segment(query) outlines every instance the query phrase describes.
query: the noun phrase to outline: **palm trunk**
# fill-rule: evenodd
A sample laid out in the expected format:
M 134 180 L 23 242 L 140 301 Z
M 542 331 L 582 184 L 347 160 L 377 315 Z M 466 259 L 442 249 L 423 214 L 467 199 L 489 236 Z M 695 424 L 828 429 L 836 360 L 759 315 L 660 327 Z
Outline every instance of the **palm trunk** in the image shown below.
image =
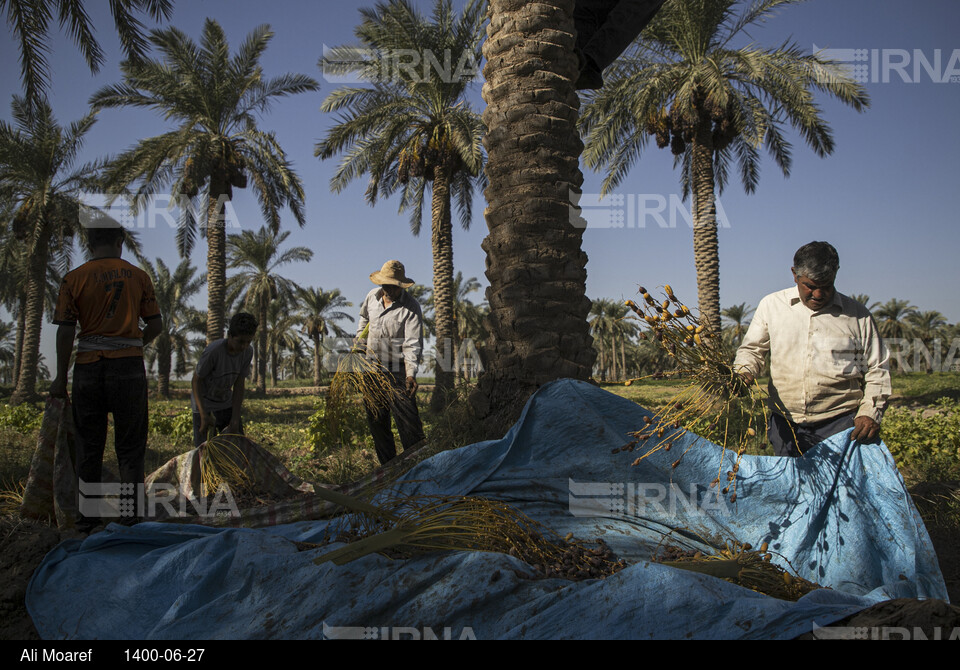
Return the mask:
M 617 364 L 616 341 L 616 333 L 611 331 L 611 356 L 612 380 L 615 382 L 619 380 Z
M 271 382 L 274 389 L 277 385 L 279 377 L 280 353 L 280 348 L 279 347 L 272 348 L 270 353 L 271 361 Z
M 24 291 L 20 296 L 18 300 L 17 315 L 17 330 L 14 355 L 14 364 L 12 380 L 14 388 L 18 381 L 21 367 L 25 326 L 26 304 L 26 292 Z
M 46 275 L 48 255 L 48 245 L 42 241 L 35 245 L 30 256 L 24 308 L 23 337 L 20 351 L 21 359 L 15 389 L 9 401 L 12 406 L 37 399 L 36 385 L 42 323 L 44 296 L 46 288 Z
M 314 345 L 314 386 L 319 387 L 322 381 L 322 352 L 321 339 L 319 333 L 313 333 L 311 335 Z
M 207 344 L 223 338 L 226 321 L 225 309 L 226 257 L 225 203 L 232 199 L 232 187 L 221 177 L 214 174 L 211 178 L 207 217 L 207 228 L 206 233 L 208 245 L 207 268 L 208 306 L 206 328 Z
M 701 323 L 718 337 L 721 330 L 718 233 L 716 215 L 712 133 L 711 124 L 708 120 L 700 125 L 692 143 L 691 172 L 692 191 L 694 202 L 694 256 L 697 275 L 699 312 Z
M 435 413 L 442 412 L 452 399 L 455 386 L 455 362 L 454 341 L 455 337 L 452 229 L 449 183 L 449 169 L 438 165 L 435 170 L 432 191 L 432 250 L 434 266 L 433 271 L 433 295 L 436 324 L 436 381 L 430 404 L 431 411 Z
M 626 363 L 625 348 L 625 337 L 621 332 L 620 341 L 621 363 L 621 373 L 624 379 L 628 378 Z
M 267 300 L 261 298 L 258 313 L 260 326 L 258 330 L 258 374 L 256 384 L 256 390 L 258 394 L 265 395 L 267 367 L 268 362 L 267 341 L 268 305 Z
M 159 337 L 155 342 L 157 358 L 158 378 L 158 394 L 165 399 L 170 397 L 169 383 L 172 366 L 172 347 L 170 341 L 166 337 L 162 342 Z
M 597 342 L 599 346 L 599 372 L 601 381 L 606 381 L 606 371 L 604 341 L 601 333 L 597 338 Z
M 490 232 L 482 245 L 487 255 L 488 339 L 481 354 L 485 370 L 470 401 L 479 417 L 488 417 L 491 431 L 500 429 L 517 417 L 526 399 L 539 386 L 557 378 L 590 379 L 595 359 L 587 319 L 591 304 L 585 293 L 587 256 L 581 249 L 584 222 L 577 208 L 571 206 L 571 193 L 578 193 L 583 180 L 578 161 L 583 146 L 576 126 L 580 101 L 573 86 L 578 75 L 573 17 L 574 0 L 549 0 L 533 3 L 522 0 L 491 0 L 489 32 L 482 51 L 487 60 L 483 96 L 487 105 L 482 117 L 488 129 L 483 141 L 488 153 L 486 172 L 488 179 L 486 221 Z

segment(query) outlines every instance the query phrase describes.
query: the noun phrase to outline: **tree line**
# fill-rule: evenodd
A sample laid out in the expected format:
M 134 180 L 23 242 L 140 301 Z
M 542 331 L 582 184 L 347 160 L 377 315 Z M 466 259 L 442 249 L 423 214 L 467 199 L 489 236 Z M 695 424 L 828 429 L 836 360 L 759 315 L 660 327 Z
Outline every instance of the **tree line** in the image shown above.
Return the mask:
M 354 44 L 335 49 L 319 62 L 325 73 L 355 75 L 363 85 L 340 87 L 327 96 L 321 108 L 338 119 L 314 150 L 320 160 L 342 156 L 331 186 L 335 192 L 357 178 L 368 179 L 367 202 L 395 195 L 416 234 L 429 201 L 434 270 L 433 289 L 438 358 L 451 358 L 443 348 L 456 340 L 451 231 L 454 209 L 462 226 L 470 225 L 473 191 L 485 188 L 489 236 L 482 246 L 488 257 L 487 378 L 473 404 L 481 415 L 514 405 L 536 386 L 559 376 L 588 378 L 596 355 L 590 344 L 582 233 L 571 226 L 570 195 L 582 182 L 577 157 L 606 174 L 604 192 L 621 182 L 651 138 L 674 154 L 683 191 L 694 203 L 694 252 L 701 315 L 710 328 L 720 330 L 715 198 L 735 169 L 748 193 L 758 184 L 760 148 L 766 147 L 780 171 L 789 174 L 792 149 L 784 131 L 791 127 L 818 156 L 831 154 L 834 140 L 813 95 L 819 92 L 861 111 L 870 103 L 863 88 L 836 63 L 803 53 L 797 45 L 733 47 L 732 42 L 772 16 L 782 0 L 668 0 L 638 40 L 607 73 L 600 91 L 577 94 L 572 0 L 547 0 L 537 3 L 471 0 L 457 13 L 449 0 L 435 0 L 428 18 L 406 1 L 390 0 L 361 11 Z M 13 97 L 14 124 L 0 123 L 0 206 L 20 249 L 20 282 L 12 303 L 21 335 L 14 401 L 34 394 L 44 296 L 51 263 L 68 268 L 69 240 L 83 237 L 76 194 L 82 189 L 131 194 L 139 203 L 163 191 L 195 205 L 182 208 L 177 244 L 185 257 L 201 232 L 208 244 L 206 340 L 222 337 L 229 293 L 224 205 L 237 189 L 251 188 L 258 197 L 266 231 L 277 237 L 283 210 L 303 226 L 304 189 L 273 132 L 259 128 L 263 113 L 274 100 L 318 89 L 315 79 L 295 72 L 267 78 L 259 62 L 273 35 L 268 26 L 256 27 L 233 53 L 217 21 L 206 19 L 198 44 L 176 26 L 143 32 L 138 14 L 162 21 L 170 17 L 170 0 L 136 0 L 111 4 L 115 26 L 125 49 L 121 81 L 93 93 L 90 114 L 64 128 L 58 125 L 47 102 L 44 58 L 50 17 L 57 13 L 93 70 L 103 61 L 83 4 L 51 0 L 2 0 L 10 29 L 20 46 L 24 95 Z M 115 157 L 74 166 L 84 136 L 104 108 L 144 108 L 176 126 Z M 483 115 L 472 109 L 465 95 L 478 72 L 388 67 L 395 53 L 451 53 L 455 61 L 486 62 Z M 431 406 L 441 409 L 451 396 L 453 373 L 439 368 Z M 624 335 L 612 334 L 604 367 L 625 366 Z M 33 11 L 40 19 L 19 20 Z
M 891 355 L 891 369 L 895 372 L 926 371 L 948 371 L 960 362 L 960 324 L 950 324 L 941 312 L 934 310 L 921 310 L 908 301 L 894 298 L 885 302 L 873 301 L 865 294 L 852 294 L 851 298 L 869 308 Z M 670 371 L 675 364 L 663 348 L 651 340 L 641 338 L 642 324 L 631 317 L 631 312 L 623 301 L 602 298 L 593 300 L 590 321 L 597 357 L 594 375 L 599 381 L 624 381 Z M 722 324 L 722 339 L 731 361 L 747 330 L 754 310 L 746 302 L 721 309 Z

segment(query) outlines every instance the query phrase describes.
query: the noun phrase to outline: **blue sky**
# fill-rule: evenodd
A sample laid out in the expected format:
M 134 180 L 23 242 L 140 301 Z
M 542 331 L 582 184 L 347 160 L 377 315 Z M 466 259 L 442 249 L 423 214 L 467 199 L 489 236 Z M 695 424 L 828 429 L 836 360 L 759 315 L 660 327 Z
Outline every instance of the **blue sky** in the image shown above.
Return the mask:
M 720 246 L 722 307 L 743 303 L 755 307 L 764 294 L 789 286 L 793 251 L 810 240 L 829 240 L 840 252 L 841 267 L 836 286 L 842 293 L 867 293 L 874 302 L 902 298 L 925 310 L 940 310 L 951 324 L 960 320 L 958 256 L 960 249 L 960 215 L 952 199 L 960 183 L 960 37 L 960 4 L 953 0 L 919 0 L 908 5 L 890 0 L 811 0 L 787 7 L 748 37 L 761 45 L 776 46 L 789 39 L 804 49 L 840 49 L 836 56 L 861 67 L 872 106 L 862 114 L 824 97 L 819 100 L 836 142 L 835 154 L 820 160 L 793 133 L 793 169 L 789 179 L 765 155 L 757 193 L 748 196 L 734 179 L 720 196 L 721 216 Z M 261 61 L 267 76 L 296 71 L 318 79 L 320 91 L 279 100 L 261 120 L 261 129 L 274 130 L 305 184 L 307 225 L 301 230 L 287 213 L 283 227 L 293 232 L 287 243 L 313 248 L 313 262 L 286 267 L 286 275 L 303 285 L 338 288 L 357 306 L 371 285 L 367 276 L 389 258 L 402 259 L 412 279 L 431 284 L 432 267 L 428 220 L 419 238 L 411 235 L 406 214 L 398 214 L 396 200 L 384 200 L 372 208 L 363 200 L 364 181 L 336 195 L 328 187 L 336 160 L 322 162 L 313 157 L 314 145 L 334 120 L 319 112 L 320 103 L 338 85 L 324 79 L 317 65 L 323 46 L 351 44 L 361 2 L 280 0 L 196 0 L 176 3 L 172 23 L 198 40 L 204 17 L 214 17 L 224 28 L 233 49 L 258 24 L 268 23 L 276 34 Z M 589 256 L 587 290 L 589 297 L 631 299 L 639 284 L 650 288 L 668 283 L 691 306 L 697 304 L 691 229 L 685 217 L 690 204 L 679 201 L 679 177 L 669 152 L 651 145 L 615 194 L 622 196 L 626 224 L 620 229 L 599 226 L 618 201 L 601 201 L 589 210 L 583 247 Z M 109 60 L 98 75 L 91 75 L 70 39 L 56 32 L 53 37 L 51 100 L 59 122 L 64 125 L 84 115 L 90 95 L 103 85 L 119 82 L 119 50 L 105 3 L 87 2 Z M 164 132 L 164 122 L 150 109 L 103 110 L 85 145 L 84 158 L 120 153 L 142 138 Z M 454 228 L 455 268 L 487 285 L 481 243 L 486 234 L 482 195 L 477 196 L 471 229 Z M 9 120 L 9 97 L 20 92 L 16 47 L 6 31 L 0 43 L 0 88 L 6 95 L 0 116 Z M 163 224 L 142 234 L 148 256 L 177 263 L 173 229 Z M 238 191 L 234 205 L 239 225 L 255 231 L 262 223 L 253 195 Z M 601 176 L 585 169 L 584 193 L 598 193 Z M 53 337 L 45 329 L 43 351 L 52 367 Z M 192 259 L 199 268 L 205 264 L 205 245 L 201 240 Z M 478 85 L 473 104 L 481 109 Z M 431 2 L 415 1 L 427 12 Z

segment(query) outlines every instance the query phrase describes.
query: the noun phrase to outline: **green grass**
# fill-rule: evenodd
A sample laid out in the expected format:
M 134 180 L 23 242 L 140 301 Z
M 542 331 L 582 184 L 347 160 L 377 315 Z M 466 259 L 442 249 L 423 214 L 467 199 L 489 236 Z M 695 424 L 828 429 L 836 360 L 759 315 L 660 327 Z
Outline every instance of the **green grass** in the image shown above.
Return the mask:
M 891 405 L 933 405 L 939 398 L 949 398 L 955 400 L 960 400 L 960 372 L 940 372 L 928 374 L 919 372 L 904 374 L 896 374 L 892 377 L 893 395 L 891 399 Z
M 247 436 L 279 457 L 293 473 L 309 481 L 343 483 L 360 478 L 378 465 L 360 405 L 352 419 L 352 431 L 338 438 L 311 433 L 311 425 L 319 425 L 325 400 L 314 395 L 278 395 L 245 398 L 244 421 Z M 960 478 L 960 454 L 955 441 L 960 439 L 960 403 L 937 404 L 937 398 L 960 398 L 960 373 L 911 374 L 893 376 L 894 398 L 883 425 L 883 436 L 908 479 L 913 482 Z M 146 462 L 148 472 L 192 448 L 192 431 L 185 382 L 178 382 L 177 397 L 167 400 L 150 398 L 151 425 Z M 13 409 L 0 400 L 0 478 L 15 481 L 26 477 L 37 437 L 38 420 L 42 404 Z M 430 392 L 423 391 L 417 396 L 432 451 L 455 448 L 481 439 L 480 431 L 474 425 L 466 407 L 465 390 L 457 403 L 443 416 L 432 418 L 426 410 Z M 654 411 L 665 404 L 683 387 L 675 380 L 642 380 L 629 385 L 603 383 L 604 388 Z M 111 435 L 104 455 L 107 467 L 116 468 Z M 761 435 L 747 453 L 767 453 Z M 938 409 L 937 417 L 921 417 L 919 410 Z M 705 436 L 716 440 L 721 436 L 705 430 Z

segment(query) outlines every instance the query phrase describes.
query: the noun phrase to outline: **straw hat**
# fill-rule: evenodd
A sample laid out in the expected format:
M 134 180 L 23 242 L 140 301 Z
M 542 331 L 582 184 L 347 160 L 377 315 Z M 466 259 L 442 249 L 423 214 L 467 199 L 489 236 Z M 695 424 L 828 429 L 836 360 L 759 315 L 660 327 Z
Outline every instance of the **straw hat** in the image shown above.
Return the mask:
M 370 279 L 374 284 L 381 285 L 390 284 L 399 286 L 406 289 L 416 283 L 405 275 L 405 269 L 402 263 L 396 260 L 390 260 L 385 263 L 379 272 L 370 273 Z

